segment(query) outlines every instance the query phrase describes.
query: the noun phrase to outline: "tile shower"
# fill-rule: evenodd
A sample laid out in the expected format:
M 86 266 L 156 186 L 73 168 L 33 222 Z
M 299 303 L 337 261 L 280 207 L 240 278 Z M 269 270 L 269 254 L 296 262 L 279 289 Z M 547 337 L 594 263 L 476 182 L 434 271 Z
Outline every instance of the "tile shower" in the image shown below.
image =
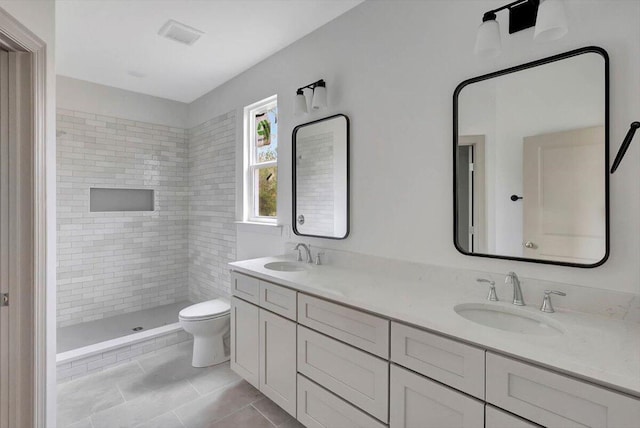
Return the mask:
M 228 295 L 228 274 L 225 265 L 235 258 L 235 116 L 233 112 L 219 116 L 190 129 L 184 129 L 77 111 L 58 109 L 57 180 L 58 281 L 57 306 L 58 343 L 58 381 L 68 380 L 130 360 L 142 354 L 190 339 L 177 325 L 178 311 L 191 303 Z M 153 189 L 154 206 L 152 211 L 123 211 L 95 212 L 90 209 L 90 188 L 109 189 Z

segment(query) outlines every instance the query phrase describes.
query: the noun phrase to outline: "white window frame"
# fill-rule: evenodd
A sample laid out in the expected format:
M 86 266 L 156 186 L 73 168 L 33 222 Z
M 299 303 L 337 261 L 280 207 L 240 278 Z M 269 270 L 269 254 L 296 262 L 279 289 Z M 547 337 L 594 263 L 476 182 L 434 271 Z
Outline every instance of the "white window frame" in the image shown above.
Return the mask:
M 255 115 L 277 106 L 277 94 L 250 105 L 244 108 L 243 167 L 244 172 L 243 179 L 243 222 L 260 223 L 273 225 L 277 225 L 277 217 L 257 216 L 258 208 L 258 200 L 257 183 L 255 183 L 256 171 L 260 169 L 277 166 L 277 160 L 258 164 L 255 163 L 254 155 L 256 151 L 254 150 L 255 144 Z

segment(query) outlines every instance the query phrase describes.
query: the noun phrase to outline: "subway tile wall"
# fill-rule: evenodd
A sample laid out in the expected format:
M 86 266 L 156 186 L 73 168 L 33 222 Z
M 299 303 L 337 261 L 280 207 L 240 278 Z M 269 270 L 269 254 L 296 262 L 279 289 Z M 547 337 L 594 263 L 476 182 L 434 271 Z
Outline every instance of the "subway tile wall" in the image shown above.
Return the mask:
M 195 302 L 229 294 L 228 262 L 235 260 L 236 230 L 235 223 L 235 113 L 231 112 L 212 119 L 189 130 L 81 112 L 58 109 L 57 130 L 62 132 L 57 141 L 58 316 L 58 327 L 66 326 L 189 299 Z M 155 189 L 155 212 L 89 212 L 89 191 L 90 187 Z
M 233 111 L 212 119 L 189 130 L 189 220 L 188 231 L 189 253 L 189 297 L 191 301 L 202 301 L 230 294 L 230 283 L 228 263 L 236 259 L 235 190 L 235 159 L 236 117 Z
M 60 327 L 185 300 L 188 294 L 188 247 L 187 237 L 188 217 L 187 132 L 183 129 L 59 109 L 57 120 L 58 139 L 57 144 L 57 225 L 58 267 L 57 320 Z M 89 212 L 89 191 L 90 187 L 155 189 L 155 212 Z
M 303 215 L 305 220 L 303 224 L 297 224 L 297 231 L 307 235 L 330 236 L 335 235 L 334 206 L 334 141 L 332 132 L 321 133 L 303 137 L 297 137 L 296 148 L 296 186 L 297 190 L 296 211 L 297 216 Z

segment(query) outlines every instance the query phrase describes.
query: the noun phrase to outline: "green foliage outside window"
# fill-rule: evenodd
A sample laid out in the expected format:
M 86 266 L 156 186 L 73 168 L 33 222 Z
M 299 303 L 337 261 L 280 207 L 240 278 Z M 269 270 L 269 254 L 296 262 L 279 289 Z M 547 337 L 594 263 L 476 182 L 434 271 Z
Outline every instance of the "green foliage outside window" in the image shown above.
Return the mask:
M 275 217 L 277 213 L 276 209 L 277 207 L 277 167 L 271 167 L 267 168 L 258 169 L 259 178 L 258 176 L 259 188 L 259 211 L 258 215 L 261 216 Z

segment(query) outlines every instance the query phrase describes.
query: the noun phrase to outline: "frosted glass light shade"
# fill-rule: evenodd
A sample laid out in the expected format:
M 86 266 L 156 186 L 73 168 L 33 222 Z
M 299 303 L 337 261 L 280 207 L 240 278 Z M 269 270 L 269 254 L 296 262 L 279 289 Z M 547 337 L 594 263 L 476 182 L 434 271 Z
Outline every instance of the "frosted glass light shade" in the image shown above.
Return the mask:
M 483 22 L 478 29 L 474 51 L 477 56 L 489 58 L 497 57 L 501 52 L 501 41 L 499 24 L 494 18 Z
M 313 109 L 318 110 L 327 107 L 327 94 L 325 86 L 316 86 L 313 91 L 312 106 Z
M 307 103 L 305 95 L 302 93 L 297 93 L 295 99 L 295 106 L 294 111 L 296 116 L 302 115 L 306 113 L 307 113 Z
M 567 20 L 564 5 L 562 0 L 545 0 L 539 5 L 534 35 L 534 39 L 537 41 L 548 41 L 560 39 L 562 37 L 567 34 L 568 30 Z

